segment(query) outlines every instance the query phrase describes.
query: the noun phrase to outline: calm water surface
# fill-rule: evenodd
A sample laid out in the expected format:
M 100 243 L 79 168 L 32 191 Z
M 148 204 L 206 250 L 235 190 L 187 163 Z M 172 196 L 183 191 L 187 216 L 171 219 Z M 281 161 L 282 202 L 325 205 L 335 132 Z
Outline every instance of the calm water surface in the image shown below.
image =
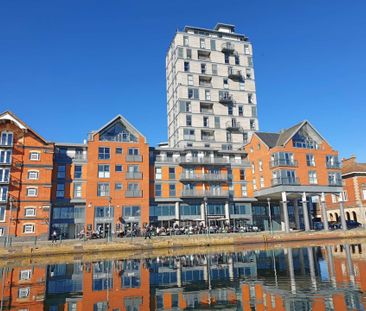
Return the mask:
M 1 310 L 61 310 L 65 311 L 84 310 L 102 311 L 107 310 L 119 311 L 156 310 L 205 310 L 209 309 L 232 310 L 364 310 L 366 303 L 366 244 L 344 244 L 332 246 L 278 249 L 265 251 L 239 251 L 234 253 L 192 254 L 185 256 L 150 258 L 127 260 L 107 260 L 88 262 L 76 261 L 69 263 L 7 267 L 0 269 L 1 277 Z

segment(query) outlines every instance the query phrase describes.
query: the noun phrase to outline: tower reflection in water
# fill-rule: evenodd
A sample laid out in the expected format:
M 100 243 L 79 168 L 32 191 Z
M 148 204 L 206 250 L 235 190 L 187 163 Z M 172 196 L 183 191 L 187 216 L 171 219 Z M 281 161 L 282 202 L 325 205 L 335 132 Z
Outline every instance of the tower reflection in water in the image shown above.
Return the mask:
M 334 246 L 314 247 L 261 251 L 245 251 L 234 253 L 200 254 L 172 257 L 166 257 L 124 260 L 110 260 L 91 262 L 76 262 L 43 266 L 37 265 L 1 268 L 1 310 L 91 310 L 98 311 L 111 310 L 116 311 L 213 309 L 234 310 L 364 310 L 366 305 L 365 294 L 366 284 L 366 256 L 361 252 L 366 246 L 360 244 L 352 245 L 344 244 Z

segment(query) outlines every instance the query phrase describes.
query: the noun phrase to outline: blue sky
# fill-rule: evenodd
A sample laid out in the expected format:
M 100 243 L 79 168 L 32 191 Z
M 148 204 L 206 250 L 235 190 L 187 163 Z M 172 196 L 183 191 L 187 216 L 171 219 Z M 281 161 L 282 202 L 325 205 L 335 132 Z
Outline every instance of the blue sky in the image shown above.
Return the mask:
M 366 161 L 366 107 L 366 0 L 297 0 L 185 1 L 136 1 L 108 0 L 104 1 L 78 0 L 51 1 L 47 0 L 1 0 L 0 5 L 0 111 L 10 109 L 48 140 L 63 142 L 79 142 L 86 137 L 88 131 L 98 128 L 120 113 L 128 119 L 147 137 L 152 146 L 167 138 L 165 100 L 165 54 L 176 29 L 189 25 L 211 28 L 218 22 L 234 23 L 238 32 L 246 34 L 253 44 L 257 89 L 259 123 L 261 131 L 277 131 L 307 118 L 340 153 L 343 158 L 355 153 L 360 161 Z

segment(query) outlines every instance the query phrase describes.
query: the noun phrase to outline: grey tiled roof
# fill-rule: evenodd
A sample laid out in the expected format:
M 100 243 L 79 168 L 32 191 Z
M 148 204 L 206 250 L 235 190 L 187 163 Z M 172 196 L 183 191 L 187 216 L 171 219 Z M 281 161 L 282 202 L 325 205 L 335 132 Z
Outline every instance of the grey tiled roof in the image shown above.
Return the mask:
M 271 148 L 275 146 L 276 146 L 277 141 L 280 135 L 280 134 L 275 133 L 257 132 L 256 133 L 256 134 L 267 146 Z

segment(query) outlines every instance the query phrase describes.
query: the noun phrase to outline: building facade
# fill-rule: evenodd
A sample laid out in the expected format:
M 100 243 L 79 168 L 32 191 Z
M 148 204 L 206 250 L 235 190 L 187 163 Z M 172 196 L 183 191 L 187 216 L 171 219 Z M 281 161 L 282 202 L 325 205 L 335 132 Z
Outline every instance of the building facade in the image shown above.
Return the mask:
M 224 150 L 237 150 L 247 141 L 252 132 L 258 130 L 255 81 L 254 77 L 252 45 L 246 36 L 235 32 L 235 26 L 226 24 L 217 24 L 214 29 L 208 29 L 186 26 L 183 31 L 178 31 L 172 41 L 166 56 L 167 111 L 168 119 L 168 135 L 169 147 L 193 147 L 218 148 Z

